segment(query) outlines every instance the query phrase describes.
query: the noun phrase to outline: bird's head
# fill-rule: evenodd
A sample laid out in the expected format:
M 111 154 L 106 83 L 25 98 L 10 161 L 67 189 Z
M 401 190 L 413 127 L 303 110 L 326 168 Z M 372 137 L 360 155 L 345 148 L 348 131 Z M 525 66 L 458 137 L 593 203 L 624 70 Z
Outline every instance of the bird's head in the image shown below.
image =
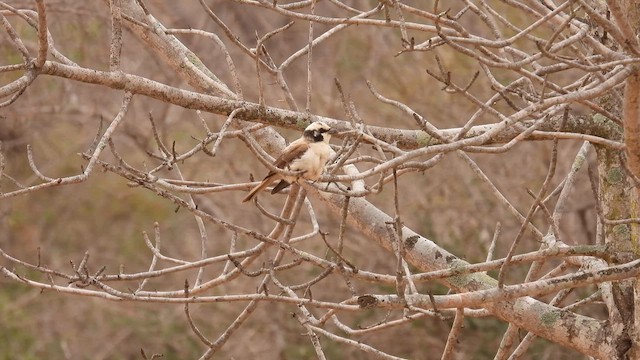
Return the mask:
M 309 124 L 311 125 L 307 126 L 303 133 L 303 135 L 308 141 L 313 142 L 329 142 L 331 135 L 336 133 L 337 131 L 323 122 L 319 121 Z

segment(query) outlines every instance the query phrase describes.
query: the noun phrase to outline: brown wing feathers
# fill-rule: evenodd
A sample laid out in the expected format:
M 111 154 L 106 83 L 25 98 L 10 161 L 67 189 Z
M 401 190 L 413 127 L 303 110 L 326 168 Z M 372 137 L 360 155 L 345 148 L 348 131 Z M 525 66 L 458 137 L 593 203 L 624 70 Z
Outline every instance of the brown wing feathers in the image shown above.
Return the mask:
M 278 168 L 288 170 L 287 167 L 294 161 L 302 156 L 309 148 L 309 144 L 301 141 L 295 141 L 289 145 L 278 158 L 274 161 L 273 165 Z M 274 171 L 270 171 L 260 184 L 250 191 L 248 195 L 241 201 L 244 202 L 250 201 L 256 194 L 267 187 L 278 178 L 278 174 Z M 271 193 L 274 194 L 282 190 L 291 184 L 282 179 L 274 188 Z
M 273 165 L 278 168 L 285 169 L 285 167 L 295 160 L 301 157 L 309 148 L 309 144 L 305 142 L 297 142 L 297 141 L 290 144 L 280 156 L 274 161 Z

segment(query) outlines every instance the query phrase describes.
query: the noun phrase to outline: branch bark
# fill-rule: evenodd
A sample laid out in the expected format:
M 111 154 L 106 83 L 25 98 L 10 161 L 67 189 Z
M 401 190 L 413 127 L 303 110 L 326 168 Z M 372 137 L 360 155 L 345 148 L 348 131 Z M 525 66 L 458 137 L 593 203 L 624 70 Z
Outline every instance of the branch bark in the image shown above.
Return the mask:
M 598 358 L 607 358 L 615 353 L 610 345 L 609 331 L 605 323 L 600 321 L 546 304 L 530 297 L 524 297 L 514 300 L 488 304 L 487 309 L 495 316 L 539 336 Z M 405 226 L 402 231 L 406 260 L 424 272 L 444 269 L 451 269 L 469 264 Z M 385 223 L 393 221 L 391 217 L 365 200 L 356 198 L 350 200 L 348 221 L 361 232 L 392 253 L 394 245 L 389 238 Z M 484 273 L 475 273 L 451 277 L 442 281 L 449 287 L 459 292 L 473 291 L 491 289 L 497 287 L 497 281 Z M 313 197 L 321 200 L 336 214 L 340 214 L 343 203 L 342 197 L 321 192 L 314 188 L 307 186 L 307 190 Z M 581 332 L 578 337 L 575 331 Z

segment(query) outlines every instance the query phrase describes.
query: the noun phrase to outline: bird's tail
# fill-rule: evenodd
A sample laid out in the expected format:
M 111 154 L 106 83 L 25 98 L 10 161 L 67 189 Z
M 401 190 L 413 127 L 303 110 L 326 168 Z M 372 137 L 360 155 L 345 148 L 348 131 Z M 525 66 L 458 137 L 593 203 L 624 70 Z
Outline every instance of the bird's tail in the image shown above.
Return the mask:
M 255 187 L 243 198 L 242 203 L 247 202 L 251 200 L 255 197 L 257 193 L 265 189 L 272 182 L 272 178 L 270 177 L 266 177 L 260 184 Z

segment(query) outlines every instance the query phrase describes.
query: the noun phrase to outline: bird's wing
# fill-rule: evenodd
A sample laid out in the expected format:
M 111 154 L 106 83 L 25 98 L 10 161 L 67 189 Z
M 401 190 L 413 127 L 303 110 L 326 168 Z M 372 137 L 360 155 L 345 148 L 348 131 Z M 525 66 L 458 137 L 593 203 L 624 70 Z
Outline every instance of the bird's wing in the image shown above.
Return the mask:
M 278 168 L 283 169 L 289 164 L 293 161 L 301 157 L 309 148 L 309 143 L 305 141 L 295 141 L 288 146 L 278 158 L 274 161 L 273 165 Z

